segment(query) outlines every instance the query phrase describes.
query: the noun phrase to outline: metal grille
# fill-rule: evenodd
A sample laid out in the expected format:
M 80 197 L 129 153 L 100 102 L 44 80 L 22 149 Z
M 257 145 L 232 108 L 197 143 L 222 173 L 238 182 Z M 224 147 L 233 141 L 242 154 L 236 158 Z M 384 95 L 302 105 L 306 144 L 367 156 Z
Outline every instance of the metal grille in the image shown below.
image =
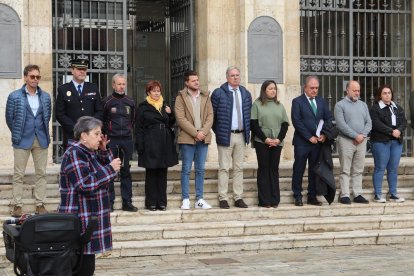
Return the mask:
M 89 80 L 97 84 L 103 97 L 112 92 L 111 83 L 111 76 L 116 73 L 127 73 L 127 45 L 126 34 L 129 27 L 127 15 L 127 7 L 126 0 L 97 1 L 93 0 L 53 0 L 52 4 L 53 14 L 53 63 L 54 97 L 58 86 L 68 81 L 70 73 L 70 61 L 76 58 L 85 58 L 89 60 L 90 64 L 88 72 Z M 61 145 L 62 138 L 60 126 L 54 119 L 53 131 L 54 141 L 54 161 L 58 163 L 63 152 Z
M 300 49 L 301 53 L 300 66 L 302 84 L 307 76 L 316 74 L 320 79 L 320 93 L 327 100 L 332 111 L 336 103 L 344 96 L 346 83 L 351 79 L 358 80 L 361 85 L 361 99 L 367 103 L 369 107 L 373 104 L 375 91 L 382 84 L 390 84 L 394 91 L 394 100 L 404 107 L 408 119 L 409 104 L 408 104 L 411 87 L 411 1 L 407 0 L 309 0 L 300 0 L 300 36 L 301 42 Z M 404 155 L 411 156 L 411 128 L 408 127 L 405 134 Z
M 169 71 L 171 72 L 171 95 L 173 100 L 179 91 L 184 87 L 183 73 L 189 70 L 194 70 L 194 24 L 193 11 L 194 7 L 193 0 L 171 0 L 169 5 L 170 37 L 171 48 L 170 51 L 170 61 L 171 67 Z

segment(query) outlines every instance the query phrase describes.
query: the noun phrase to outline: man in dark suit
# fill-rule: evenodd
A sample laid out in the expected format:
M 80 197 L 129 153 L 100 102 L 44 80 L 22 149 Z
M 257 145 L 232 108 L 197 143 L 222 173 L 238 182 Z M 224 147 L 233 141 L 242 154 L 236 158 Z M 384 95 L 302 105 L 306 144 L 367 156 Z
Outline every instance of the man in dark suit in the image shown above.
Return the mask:
M 326 102 L 322 97 L 318 96 L 319 82 L 317 76 L 308 76 L 304 88 L 304 94 L 295 98 L 292 102 L 291 117 L 293 125 L 295 129 L 293 140 L 295 161 L 293 166 L 292 187 L 293 194 L 296 206 L 303 206 L 302 197 L 302 181 L 307 162 L 308 160 L 308 198 L 306 203 L 319 206 L 323 204 L 316 198 L 315 178 L 314 168 L 318 160 L 321 143 L 326 141 L 325 135 L 317 132 L 318 126 L 324 122 L 332 122 L 332 115 Z
M 71 65 L 71 71 L 73 78 L 71 81 L 58 87 L 57 100 L 56 98 L 55 109 L 56 118 L 63 128 L 63 146 L 65 150 L 68 139 L 73 139 L 73 128 L 78 119 L 83 116 L 92 116 L 103 121 L 103 108 L 100 94 L 97 85 L 85 81 L 87 75 L 88 61 L 85 59 L 73 59 Z

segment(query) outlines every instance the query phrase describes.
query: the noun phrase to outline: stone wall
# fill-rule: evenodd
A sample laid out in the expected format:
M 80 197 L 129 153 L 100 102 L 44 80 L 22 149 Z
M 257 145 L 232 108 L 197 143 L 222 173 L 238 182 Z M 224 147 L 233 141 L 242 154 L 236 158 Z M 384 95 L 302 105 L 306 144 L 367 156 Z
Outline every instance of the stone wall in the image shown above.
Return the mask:
M 196 50 L 197 60 L 196 68 L 199 72 L 202 88 L 212 91 L 226 81 L 225 71 L 228 66 L 235 65 L 241 69 L 242 85 L 247 87 L 252 94 L 253 99 L 257 98 L 260 92 L 260 84 L 248 84 L 247 43 L 247 33 L 250 23 L 259 16 L 269 16 L 273 18 L 280 24 L 283 31 L 283 66 L 284 78 L 283 83 L 278 84 L 279 92 L 278 96 L 290 116 L 291 104 L 292 99 L 300 94 L 300 72 L 299 65 L 300 53 L 299 22 L 299 2 L 292 1 L 256 0 L 241 1 L 237 0 L 197 0 L 196 5 Z M 283 154 L 284 159 L 293 159 L 293 148 L 291 144 L 293 133 L 293 127 L 290 127 L 287 137 Z M 209 149 L 208 160 L 212 161 L 217 160 L 217 149 L 214 143 Z M 249 146 L 246 155 L 248 161 L 254 161 L 256 157 L 253 149 Z
M 42 79 L 39 84 L 43 90 L 47 91 L 52 95 L 53 84 L 52 79 L 52 1 L 48 0 L 0 0 L 0 4 L 6 5 L 15 10 L 19 17 L 21 22 L 21 28 L 22 60 L 21 68 L 28 64 L 36 64 L 40 66 Z M 0 122 L 0 150 L 2 158 L 0 158 L 0 166 L 9 167 L 13 166 L 13 151 L 11 145 L 10 131 L 7 127 L 4 117 L 7 98 L 10 92 L 19 88 L 24 84 L 23 78 L 15 79 L 0 78 L 0 113 L 3 118 Z M 52 163 L 52 147 L 49 148 L 49 163 Z M 34 166 L 30 158 L 28 166 Z

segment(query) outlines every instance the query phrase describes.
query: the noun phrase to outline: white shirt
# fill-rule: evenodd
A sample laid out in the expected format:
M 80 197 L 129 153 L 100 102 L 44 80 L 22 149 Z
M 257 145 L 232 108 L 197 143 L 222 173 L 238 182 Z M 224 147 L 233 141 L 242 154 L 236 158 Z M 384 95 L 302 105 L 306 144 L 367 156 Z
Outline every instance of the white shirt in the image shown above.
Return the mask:
M 241 93 L 238 86 L 236 89 L 237 92 L 235 92 L 233 87 L 229 85 L 228 84 L 228 88 L 233 94 L 233 104 L 232 117 L 231 130 L 237 130 L 239 129 L 238 124 L 238 117 L 236 103 L 236 98 L 234 97 L 238 96 L 240 105 L 241 116 L 243 116 L 243 115 L 242 100 Z M 242 125 L 241 128 L 242 129 L 244 129 L 244 125 Z M 244 124 L 243 119 L 243 117 L 242 118 L 242 124 L 243 124 Z
M 36 91 L 34 95 L 31 95 L 27 89 L 27 87 L 25 87 L 25 90 L 27 97 L 28 102 L 34 116 L 35 114 L 35 117 L 39 108 L 39 99 L 38 92 L 37 88 Z

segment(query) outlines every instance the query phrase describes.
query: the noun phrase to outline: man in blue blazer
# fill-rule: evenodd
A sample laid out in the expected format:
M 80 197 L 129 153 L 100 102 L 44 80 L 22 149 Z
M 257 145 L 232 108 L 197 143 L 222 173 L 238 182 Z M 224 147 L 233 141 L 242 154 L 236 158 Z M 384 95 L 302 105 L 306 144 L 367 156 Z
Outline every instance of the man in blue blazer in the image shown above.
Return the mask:
M 23 70 L 25 84 L 21 88 L 14 91 L 8 96 L 6 107 L 6 123 L 11 132 L 14 158 L 13 191 L 13 204 L 11 214 L 14 217 L 20 217 L 23 213 L 22 207 L 23 203 L 22 197 L 24 188 L 23 181 L 29 156 L 32 155 L 36 176 L 34 194 L 36 207 L 34 212 L 41 214 L 47 213 L 45 206 L 47 181 L 46 176 L 46 171 L 48 155 L 48 148 L 50 143 L 49 126 L 51 115 L 51 99 L 48 93 L 39 87 L 39 82 L 41 78 L 39 65 L 27 65 Z
M 318 125 L 322 125 L 322 122 L 332 122 L 332 116 L 327 103 L 322 97 L 318 96 L 319 82 L 317 76 L 308 76 L 305 81 L 304 94 L 295 98 L 292 102 L 291 117 L 293 125 L 295 129 L 293 140 L 295 161 L 293 166 L 292 187 L 293 194 L 296 206 L 303 206 L 302 197 L 302 181 L 307 162 L 308 160 L 308 198 L 306 203 L 319 206 L 323 204 L 318 200 L 316 196 L 314 167 L 318 161 L 321 143 L 325 143 L 326 139 L 324 134 L 317 133 Z

